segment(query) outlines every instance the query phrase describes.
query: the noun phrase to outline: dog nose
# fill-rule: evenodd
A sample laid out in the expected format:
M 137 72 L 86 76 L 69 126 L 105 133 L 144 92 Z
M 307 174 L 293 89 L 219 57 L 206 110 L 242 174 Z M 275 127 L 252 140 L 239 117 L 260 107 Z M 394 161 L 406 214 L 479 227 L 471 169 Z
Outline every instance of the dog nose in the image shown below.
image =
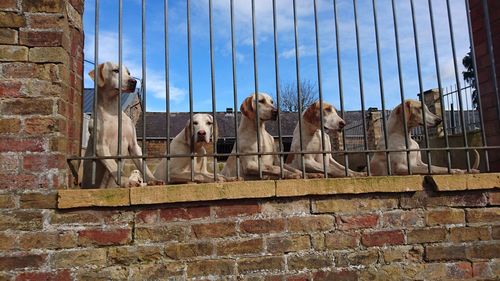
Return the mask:
M 339 121 L 339 125 L 338 123 L 339 129 L 343 129 L 344 128 L 346 124 L 345 121 L 344 122 L 343 120 Z
M 205 136 L 206 135 L 206 131 L 204 130 L 200 130 L 200 132 L 199 130 L 197 134 L 200 136 Z
M 137 83 L 138 82 L 134 79 L 130 79 L 129 78 L 128 83 L 129 88 L 134 88 L 135 90 Z
M 435 123 L 438 124 L 440 124 L 442 121 L 442 119 L 438 117 L 438 118 L 435 119 Z

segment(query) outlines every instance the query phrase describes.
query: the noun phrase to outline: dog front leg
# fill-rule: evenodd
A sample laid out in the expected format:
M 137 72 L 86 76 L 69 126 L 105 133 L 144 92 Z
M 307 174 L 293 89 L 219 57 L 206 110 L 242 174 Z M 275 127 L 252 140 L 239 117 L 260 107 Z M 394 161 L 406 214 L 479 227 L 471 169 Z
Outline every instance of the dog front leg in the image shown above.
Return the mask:
M 153 174 L 150 170 L 146 164 L 145 167 L 145 176 L 143 173 L 144 181 L 149 185 L 161 185 L 165 183 L 161 180 L 156 179 Z M 142 151 L 140 147 L 137 143 L 131 145 L 129 149 L 129 153 L 134 156 L 142 156 Z M 136 159 L 132 159 L 134 163 L 138 170 L 142 171 L 143 163 L 143 162 L 142 158 L 134 158 Z
M 344 166 L 339 163 L 331 156 L 329 156 L 329 167 L 330 169 L 329 174 L 333 176 L 334 177 L 341 177 L 345 176 L 345 166 Z M 357 172 L 352 170 L 348 168 L 348 172 L 347 176 L 351 177 L 355 177 L 366 176 L 366 173 L 362 172 Z
M 102 186 L 100 187 L 111 187 L 111 180 L 109 177 L 110 175 L 117 186 L 118 184 L 118 166 L 115 160 L 111 159 L 102 159 L 100 160 L 108 172 L 105 176 L 102 182 L 102 183 L 106 183 L 105 186 L 100 185 Z M 107 155 L 111 155 L 111 154 L 108 147 L 104 145 L 98 145 L 96 148 L 97 155 L 100 156 Z M 128 187 L 129 183 L 128 178 L 124 177 L 121 177 L 121 187 Z

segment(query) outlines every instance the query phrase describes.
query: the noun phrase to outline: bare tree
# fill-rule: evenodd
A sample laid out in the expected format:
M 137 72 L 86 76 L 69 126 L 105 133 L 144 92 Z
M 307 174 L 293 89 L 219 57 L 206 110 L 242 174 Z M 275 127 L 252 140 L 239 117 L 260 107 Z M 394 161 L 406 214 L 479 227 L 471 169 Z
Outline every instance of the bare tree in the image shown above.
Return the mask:
M 280 88 L 280 107 L 281 111 L 290 112 L 297 112 L 299 109 L 298 97 L 297 92 L 297 87 L 295 81 L 290 83 L 281 83 Z M 308 80 L 302 80 L 300 83 L 300 91 L 301 95 L 300 112 L 304 111 L 307 107 L 318 100 L 318 92 L 315 84 Z

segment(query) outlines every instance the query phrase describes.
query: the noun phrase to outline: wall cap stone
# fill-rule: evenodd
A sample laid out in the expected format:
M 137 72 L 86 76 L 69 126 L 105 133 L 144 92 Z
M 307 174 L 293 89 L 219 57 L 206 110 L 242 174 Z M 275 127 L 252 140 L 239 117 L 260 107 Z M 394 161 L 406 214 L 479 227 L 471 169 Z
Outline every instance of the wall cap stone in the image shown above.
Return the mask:
M 437 191 L 459 191 L 468 190 L 491 189 L 496 189 L 500 188 L 500 173 L 482 173 L 480 174 L 449 175 L 438 175 L 426 176 L 426 181 L 432 185 Z

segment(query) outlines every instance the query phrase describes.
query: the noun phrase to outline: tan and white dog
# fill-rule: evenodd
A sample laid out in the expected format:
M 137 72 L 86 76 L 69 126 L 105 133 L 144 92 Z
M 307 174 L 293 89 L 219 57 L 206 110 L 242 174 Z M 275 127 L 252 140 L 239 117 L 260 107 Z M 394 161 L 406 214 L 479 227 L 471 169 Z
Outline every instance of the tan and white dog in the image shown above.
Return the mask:
M 251 95 L 244 100 L 240 107 L 242 115 L 238 130 L 239 153 L 258 153 L 257 130 L 260 134 L 260 152 L 276 152 L 276 148 L 273 137 L 265 130 L 265 122 L 269 120 L 276 120 L 278 116 L 278 110 L 274 107 L 274 103 L 271 97 L 264 93 L 260 93 Z M 255 156 L 240 156 L 241 172 L 240 176 L 246 179 L 259 179 L 259 158 L 256 154 Z M 281 172 L 280 167 L 277 163 L 278 157 L 274 155 L 261 155 L 261 166 L 263 178 L 278 178 Z M 227 177 L 237 177 L 236 156 L 230 156 L 227 161 L 221 173 Z M 285 178 L 301 178 L 301 172 L 286 165 L 285 164 L 283 172 Z M 258 103 L 259 127 L 257 127 L 256 120 L 257 115 L 256 100 Z M 233 147 L 232 153 L 236 153 L 236 147 Z
M 191 134 L 190 123 L 189 119 L 184 129 L 171 141 L 170 150 L 172 154 L 190 154 L 193 145 L 195 155 L 194 172 L 193 182 L 214 182 L 214 174 L 209 172 L 207 168 L 207 159 L 206 155 L 208 146 L 212 146 L 214 141 L 217 141 L 217 130 L 212 115 L 199 113 L 193 115 L 193 131 Z M 169 162 L 169 172 L 170 182 L 175 183 L 183 183 L 191 181 L 191 157 L 172 157 Z M 166 171 L 167 159 L 163 159 L 155 169 L 154 176 L 157 178 L 167 182 L 167 176 Z M 225 177 L 218 176 L 218 181 L 224 181 Z
M 440 117 L 434 114 L 424 105 L 425 113 L 426 117 L 424 121 L 421 102 L 416 100 L 407 100 L 402 104 L 398 105 L 391 113 L 387 122 L 388 136 L 388 149 L 393 150 L 406 149 L 405 142 L 405 133 L 407 136 L 409 144 L 408 149 L 419 149 L 419 144 L 411 138 L 411 129 L 421 126 L 435 127 L 443 121 Z M 408 165 L 406 152 L 390 152 L 391 170 L 393 174 L 400 175 L 404 175 L 408 174 Z M 387 161 L 385 152 L 374 153 L 374 155 L 370 162 L 370 166 L 372 175 L 387 175 Z M 429 174 L 428 165 L 421 160 L 421 151 L 411 151 L 409 154 L 411 172 L 414 174 Z M 431 174 L 443 174 L 448 173 L 448 168 L 431 165 Z M 479 159 L 479 155 L 475 149 L 476 159 L 471 172 L 478 173 Z M 461 174 L 466 172 L 466 170 L 456 169 L 451 169 L 451 174 Z M 406 120 L 408 132 L 404 132 L 403 119 L 403 110 Z M 385 141 L 382 139 L 378 146 L 378 149 L 385 149 Z
M 321 128 L 320 102 L 318 101 L 309 106 L 302 115 L 302 136 L 303 148 L 305 152 L 310 151 L 322 151 L 322 130 L 335 131 L 340 131 L 346 126 L 345 122 L 337 113 L 334 107 L 330 103 L 323 102 L 323 128 Z M 324 173 L 324 161 L 323 154 L 319 154 L 304 154 L 303 159 L 306 172 L 313 173 Z M 333 159 L 332 154 L 326 154 L 327 163 L 326 167 L 329 177 L 340 177 L 345 176 L 345 167 Z M 298 123 L 294 131 L 290 152 L 295 152 L 300 153 L 300 131 Z M 294 168 L 301 169 L 302 165 L 302 157 L 299 155 L 289 154 L 286 161 Z M 329 135 L 324 131 L 325 151 L 331 151 L 331 144 Z M 349 169 L 348 176 L 364 176 L 367 174 L 360 172 L 356 172 Z
M 136 132 L 134 124 L 128 116 L 118 108 L 119 82 L 119 66 L 109 61 L 98 66 L 99 77 L 95 77 L 94 71 L 90 71 L 89 75 L 98 85 L 97 106 L 93 122 L 95 129 L 97 143 L 96 144 L 96 156 L 110 156 L 117 155 L 118 151 L 118 138 L 121 137 L 121 152 L 124 156 L 128 155 L 141 156 L 142 152 L 136 137 Z M 96 161 L 96 167 L 95 182 L 92 184 L 92 161 L 86 159 L 83 163 L 83 174 L 81 186 L 84 188 L 95 188 L 118 187 L 118 168 L 117 161 L 113 159 L 102 159 Z M 136 87 L 136 80 L 131 77 L 128 69 L 122 65 L 122 93 L 129 93 L 134 91 Z M 140 182 L 130 181 L 128 177 L 121 176 L 121 187 L 140 186 Z M 162 182 L 155 179 L 146 165 L 146 182 L 149 184 L 161 184 Z M 93 136 L 91 135 L 89 139 L 85 156 L 92 156 Z M 143 159 L 132 159 L 137 169 L 142 170 Z M 122 121 L 122 135 L 118 137 L 118 120 L 120 114 Z

